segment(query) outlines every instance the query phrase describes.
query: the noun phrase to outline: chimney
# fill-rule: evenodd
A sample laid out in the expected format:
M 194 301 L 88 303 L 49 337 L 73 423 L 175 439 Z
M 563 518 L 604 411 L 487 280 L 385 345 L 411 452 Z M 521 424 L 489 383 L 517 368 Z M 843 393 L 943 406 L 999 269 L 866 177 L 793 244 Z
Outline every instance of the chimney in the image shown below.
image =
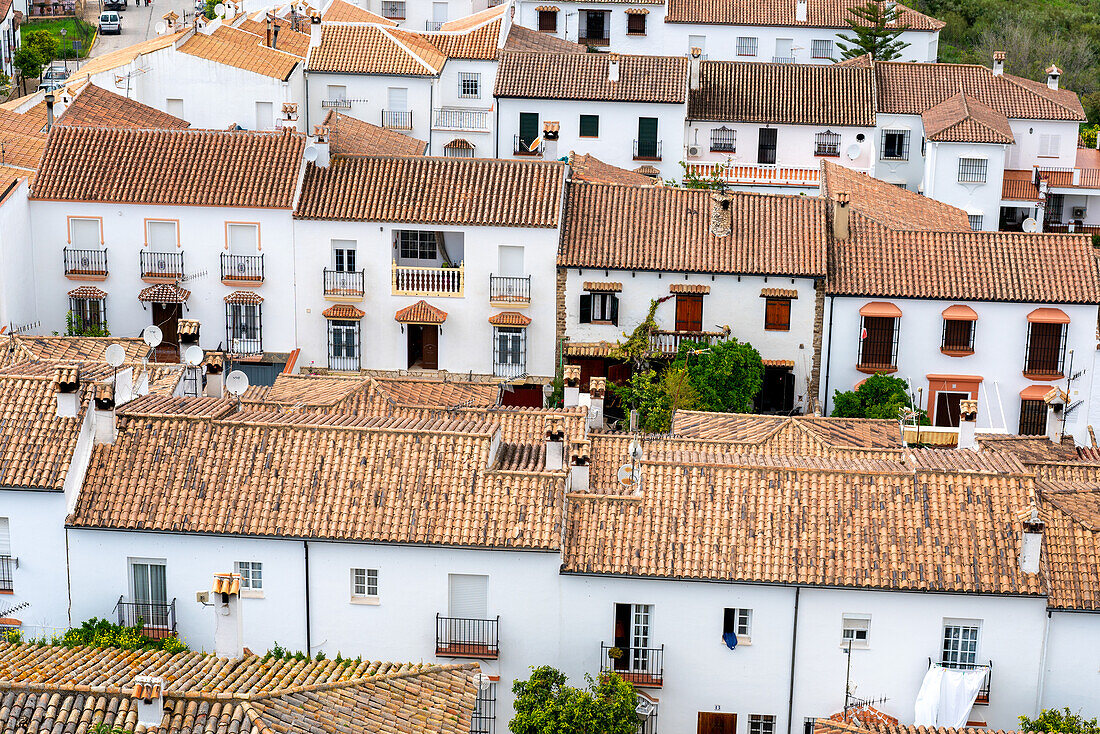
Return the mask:
M 56 402 L 56 417 L 61 418 L 77 418 L 79 407 L 79 366 L 64 366 L 56 368 L 53 384 Z
M 272 47 L 272 28 L 273 22 L 271 13 L 265 13 L 265 45 Z
M 975 434 L 976 430 L 977 408 L 977 400 L 962 400 L 960 403 L 960 418 L 957 448 L 961 450 L 967 449 L 972 450 L 978 450 Z
M 1030 517 L 1022 523 L 1022 542 L 1019 560 L 1021 571 L 1026 574 L 1034 574 L 1039 573 L 1043 532 L 1045 528 L 1045 524 L 1039 517 L 1036 506 L 1032 506 Z
M 808 22 L 808 0 L 796 0 L 796 12 L 795 16 L 796 22 Z
M 54 109 L 55 97 L 52 92 L 47 92 L 44 97 L 46 105 L 47 117 L 47 123 L 46 127 L 48 133 L 52 128 L 54 123 Z
M 563 369 L 563 404 L 566 408 L 578 406 L 580 389 L 581 369 L 580 365 L 565 365 Z
M 569 483 L 570 491 L 575 492 L 588 492 L 590 487 L 590 442 L 586 440 L 581 440 L 571 442 Z
M 211 592 L 211 601 L 215 611 L 214 653 L 219 658 L 239 659 L 244 655 L 242 611 L 240 604 L 240 575 L 235 573 L 216 573 L 214 577 Z
M 1046 69 L 1047 77 L 1047 86 L 1052 90 L 1059 90 L 1059 81 L 1062 71 L 1055 65 L 1053 64 Z
M 109 383 L 95 385 L 94 406 L 94 440 L 95 444 L 114 445 L 117 435 L 115 416 L 114 385 Z
M 200 323 L 199 321 L 190 319 L 180 319 L 177 326 L 178 346 L 178 352 L 181 364 L 183 361 L 183 355 L 187 348 L 198 344 Z
M 730 235 L 732 224 L 732 196 L 724 191 L 712 194 L 710 225 L 709 230 L 711 235 L 717 238 L 722 238 Z
M 282 105 L 283 118 L 276 122 L 277 125 L 287 131 L 297 128 L 298 112 L 298 104 L 293 102 L 287 102 Z
M 311 160 L 316 165 L 321 168 L 327 168 L 330 161 L 329 127 L 322 125 L 314 125 L 314 141 L 307 146 L 304 152 L 307 161 Z
M 321 46 L 321 14 L 315 11 L 310 15 L 310 38 L 309 47 L 313 48 Z
M 1004 64 L 1006 57 L 1006 53 L 1003 51 L 996 51 L 993 55 L 993 65 L 992 69 L 993 75 L 998 76 L 1003 75 L 1004 71 Z
M 273 49 L 277 49 L 277 44 L 278 36 L 280 28 L 278 24 L 273 24 L 272 33 L 272 41 L 271 45 Z
M 833 216 L 833 236 L 836 241 L 844 241 L 848 240 L 850 233 L 850 197 L 848 193 L 844 192 L 838 192 L 835 197 Z
M 543 128 L 543 147 L 544 155 L 547 160 L 556 160 L 558 157 L 557 153 L 558 149 L 558 142 L 560 134 L 560 121 L 544 121 Z
M 1051 442 L 1057 445 L 1061 444 L 1063 437 L 1063 422 L 1064 412 L 1069 396 L 1062 390 L 1055 386 L 1043 397 L 1047 405 L 1046 427 L 1047 435 Z
M 154 731 L 162 725 L 165 714 L 164 710 L 163 693 L 164 682 L 162 678 L 150 676 L 139 675 L 134 677 L 134 686 L 131 694 L 137 703 L 137 723 L 143 726 L 148 731 Z
M 589 400 L 589 407 L 587 425 L 588 429 L 599 428 L 605 427 L 604 416 L 604 402 L 606 390 L 606 377 L 592 377 L 590 381 Z
M 690 50 L 689 75 L 689 84 L 690 90 L 695 91 L 701 89 L 701 49 L 693 46 Z
M 546 445 L 545 468 L 549 471 L 559 471 L 563 469 L 564 453 L 564 422 L 561 416 L 547 416 L 544 420 Z
M 608 81 L 613 83 L 619 81 L 620 77 L 620 69 L 619 64 L 620 58 L 618 53 L 613 52 L 608 54 Z
M 209 352 L 204 357 L 203 365 L 206 369 L 206 376 L 205 395 L 209 397 L 222 398 L 224 395 L 224 356 L 219 352 Z

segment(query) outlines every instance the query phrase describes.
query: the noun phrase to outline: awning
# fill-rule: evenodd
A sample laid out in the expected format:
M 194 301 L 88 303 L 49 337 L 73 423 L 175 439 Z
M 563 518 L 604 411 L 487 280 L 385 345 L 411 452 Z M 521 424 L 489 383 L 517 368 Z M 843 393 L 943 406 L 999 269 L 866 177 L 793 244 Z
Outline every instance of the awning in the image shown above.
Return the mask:
M 556 6 L 548 6 L 545 5 L 541 6 L 537 6 L 535 11 L 542 12 L 559 12 L 560 8 Z
M 224 298 L 225 303 L 246 304 L 263 304 L 263 299 L 259 294 L 252 291 L 235 291 Z
M 532 319 L 521 313 L 513 311 L 506 311 L 491 316 L 488 320 L 491 325 L 498 326 L 525 327 L 531 324 Z
M 1049 385 L 1031 385 L 1020 392 L 1020 398 L 1024 400 L 1044 400 L 1047 395 L 1055 388 Z
M 1070 323 L 1070 319 L 1066 313 L 1059 309 L 1055 308 L 1038 308 L 1028 314 L 1027 321 L 1034 323 L 1055 323 L 1066 324 Z
M 975 311 L 967 305 L 957 304 L 948 307 L 942 313 L 943 319 L 947 320 L 970 321 L 976 321 L 978 317 Z
M 767 288 L 763 288 L 761 291 L 760 296 L 766 298 L 798 299 L 798 291 L 793 289 Z
M 678 283 L 670 285 L 669 289 L 670 293 L 679 294 L 709 294 L 711 289 L 710 285 L 701 284 Z
M 474 150 L 475 146 L 466 140 L 458 138 L 451 141 L 444 146 L 445 149 L 464 150 Z
M 794 360 L 770 359 L 763 359 L 762 362 L 764 367 L 783 368 L 793 369 L 795 365 Z
M 162 283 L 147 287 L 139 293 L 139 300 L 144 302 L 165 303 L 185 303 L 190 295 L 190 291 L 180 288 L 178 285 Z
M 405 308 L 398 310 L 395 314 L 395 320 L 402 323 L 428 325 L 435 325 L 444 323 L 447 317 L 447 313 L 430 305 L 423 299 Z
M 336 304 L 325 310 L 322 314 L 326 319 L 337 320 L 359 320 L 365 317 L 365 312 L 350 304 Z
M 94 300 L 103 300 L 108 296 L 105 292 L 93 286 L 81 286 L 68 292 L 68 297 L 73 299 Z
M 594 292 L 622 292 L 622 284 L 619 282 L 583 282 L 583 290 Z
M 891 317 L 896 318 L 902 316 L 902 311 L 895 305 L 888 302 L 872 302 L 863 306 L 859 311 L 860 315 L 874 317 Z
M 632 15 L 648 15 L 650 11 L 645 8 L 639 8 L 631 7 L 624 10 L 625 14 Z

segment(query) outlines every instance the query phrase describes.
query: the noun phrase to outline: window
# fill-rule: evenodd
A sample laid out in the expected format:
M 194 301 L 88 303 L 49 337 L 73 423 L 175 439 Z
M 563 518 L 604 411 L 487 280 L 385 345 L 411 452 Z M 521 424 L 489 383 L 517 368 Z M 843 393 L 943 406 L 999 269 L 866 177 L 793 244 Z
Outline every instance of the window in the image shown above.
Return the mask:
M 494 734 L 495 730 L 496 699 L 497 683 L 491 683 L 484 689 L 479 689 L 475 703 L 475 708 L 472 716 L 471 729 L 471 734 Z
M 1047 201 L 1046 212 L 1044 219 L 1053 223 L 1059 223 L 1062 219 L 1064 204 L 1064 195 L 1060 194 L 1049 194 Z
M 333 269 L 338 272 L 354 272 L 356 269 L 356 252 L 357 240 L 332 239 L 331 244 L 333 255 Z
M 945 667 L 968 667 L 976 664 L 979 630 L 978 625 L 969 625 L 948 623 L 944 625 L 941 664 Z
M 710 131 L 710 150 L 713 152 L 736 152 L 736 131 L 723 126 Z
M 777 138 L 778 130 L 775 128 L 760 128 L 758 134 L 758 163 L 768 165 L 776 164 L 777 144 Z
M 456 139 L 451 141 L 444 146 L 444 157 L 465 158 L 473 158 L 475 150 L 473 145 L 464 139 Z
M 627 35 L 646 35 L 646 15 L 641 13 L 627 13 Z
M 906 130 L 883 130 L 881 140 L 881 158 L 884 160 L 908 160 L 909 152 L 910 131 Z
M 580 137 L 598 137 L 599 133 L 599 115 L 581 114 L 579 118 Z
M 259 225 L 247 223 L 226 223 L 227 244 L 229 252 L 233 254 L 255 254 L 259 248 Z
M 775 734 L 775 717 L 771 715 L 749 714 L 749 734 Z
M 73 317 L 73 335 L 84 335 L 93 336 L 106 328 L 105 304 L 105 297 L 70 297 L 70 303 L 69 307 Z
M 732 633 L 740 637 L 751 637 L 751 632 L 752 610 L 741 608 L 725 608 L 723 618 L 723 635 Z
M 775 45 L 775 53 L 772 60 L 775 63 L 794 63 L 795 59 L 793 49 L 793 39 L 789 38 L 777 38 Z
M 580 296 L 579 323 L 601 323 L 618 324 L 618 297 L 615 293 L 605 292 L 595 292 L 587 294 Z
M 166 98 L 165 112 L 169 115 L 182 119 L 184 119 L 184 104 L 182 99 L 176 98 Z
M 130 559 L 132 603 L 122 610 L 122 620 L 129 626 L 136 624 L 140 618 L 149 627 L 165 629 L 169 627 L 170 617 L 170 609 L 167 598 L 166 581 L 166 566 L 163 560 L 152 561 L 143 559 Z
M 235 572 L 241 576 L 241 589 L 258 591 L 263 589 L 262 576 L 262 563 L 254 561 L 237 561 L 235 564 Z
M 842 637 L 841 646 L 847 649 L 866 649 L 869 645 L 869 633 L 870 617 L 866 615 L 843 615 L 842 620 Z
M 390 111 L 406 111 L 408 108 L 408 88 L 403 88 L 391 87 L 387 89 L 387 109 Z
M 170 220 L 151 220 L 146 220 L 146 244 L 150 249 L 163 250 L 173 249 L 179 247 L 178 228 L 178 222 Z
M 790 331 L 790 319 L 791 299 L 785 298 L 767 298 L 765 308 L 765 322 L 764 326 L 765 330 Z
M 404 0 L 384 0 L 382 4 L 382 15 L 388 19 L 399 20 L 404 20 L 406 16 L 405 8 L 406 4 Z
M 1046 429 L 1047 406 L 1044 400 L 1030 400 L 1026 399 L 1021 401 L 1021 408 L 1018 434 L 1023 435 L 1045 435 Z
M 0 591 L 13 591 L 13 573 L 15 565 L 11 557 L 10 531 L 9 526 L 9 519 L 5 517 L 0 517 Z
M 378 569 L 351 568 L 351 595 L 353 599 L 357 599 L 374 598 L 378 597 Z
M 476 99 L 480 98 L 480 73 L 468 72 L 459 72 L 459 97 L 466 98 Z
M 737 715 L 733 713 L 705 712 L 698 712 L 697 727 L 697 734 L 737 734 Z
M 403 231 L 398 231 L 399 253 L 401 258 L 406 259 L 435 260 L 438 254 L 436 233 L 425 231 Z
M 1060 157 L 1060 142 L 1061 136 L 1054 134 L 1040 134 L 1039 143 L 1038 157 Z
M 756 56 L 758 49 L 758 38 L 754 37 L 738 37 L 736 43 L 736 52 L 738 56 Z
M 827 131 L 822 133 L 817 133 L 815 137 L 815 156 L 830 157 L 836 157 L 840 156 L 841 135 Z
M 602 46 L 609 45 L 609 11 L 580 10 L 580 31 L 581 35 L 580 42 L 584 44 Z
M 356 371 L 360 369 L 360 322 L 356 320 L 329 320 L 329 368 L 333 370 L 346 371 Z
M 542 32 L 555 33 L 557 30 L 557 11 L 538 11 L 538 30 Z
M 70 241 L 74 249 L 100 249 L 103 243 L 102 230 L 102 220 L 98 218 L 69 218 Z
M 982 231 L 984 218 L 982 214 L 968 214 L 968 220 L 971 230 L 976 231 Z
M 255 126 L 255 130 L 270 130 L 274 129 L 274 106 L 272 102 L 268 101 L 257 101 L 255 104 L 255 113 L 256 117 Z
M 675 331 L 698 332 L 702 331 L 703 296 L 696 294 L 676 294 L 676 300 Z
M 974 321 L 957 319 L 943 319 L 942 349 L 946 352 L 972 352 L 974 343 Z
M 812 40 L 811 47 L 811 57 L 817 59 L 832 59 L 834 53 L 832 40 L 822 40 Z
M 347 100 L 347 89 L 345 85 L 328 84 L 326 90 L 326 100 L 334 102 Z
M 1028 322 L 1027 350 L 1024 373 L 1053 376 L 1062 374 L 1065 348 L 1066 332 L 1065 325 L 1060 323 Z
M 634 148 L 634 159 L 661 159 L 661 144 L 658 138 L 658 118 L 644 117 L 638 117 L 638 136 Z
M 987 179 L 988 160 L 979 158 L 959 158 L 958 181 L 961 183 L 985 183 Z
M 897 318 L 885 316 L 863 316 L 862 324 L 858 363 L 860 367 L 875 369 L 891 369 L 895 368 L 897 349 Z
M 226 303 L 227 335 L 231 352 L 239 354 L 256 354 L 262 352 L 261 309 L 261 305 L 257 303 L 233 303 Z
M 525 352 L 526 340 L 526 329 L 518 327 L 494 327 L 494 375 L 504 377 L 514 377 L 525 372 L 526 356 Z

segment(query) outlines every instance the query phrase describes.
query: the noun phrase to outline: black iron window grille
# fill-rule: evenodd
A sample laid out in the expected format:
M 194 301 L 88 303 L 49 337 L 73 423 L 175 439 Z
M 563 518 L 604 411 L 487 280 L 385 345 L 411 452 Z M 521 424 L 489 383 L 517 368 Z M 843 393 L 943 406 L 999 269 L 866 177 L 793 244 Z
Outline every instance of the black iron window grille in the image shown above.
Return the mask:
M 881 159 L 886 160 L 908 160 L 909 156 L 910 140 L 910 131 L 906 130 L 883 130 L 881 138 Z
M 226 303 L 226 333 L 230 352 L 236 354 L 257 354 L 262 352 L 262 333 L 261 304 L 239 303 Z
M 736 130 L 722 126 L 711 130 L 710 141 L 710 150 L 717 152 L 736 152 Z
M 329 369 L 344 371 L 358 371 L 360 367 L 360 322 L 353 320 L 330 320 L 329 325 L 328 343 Z
M 841 135 L 830 131 L 826 131 L 822 133 L 817 133 L 815 137 L 815 156 L 830 157 L 836 157 L 840 156 Z
M 958 182 L 963 183 L 985 183 L 987 180 L 988 161 L 986 159 L 974 158 L 960 158 L 958 170 Z

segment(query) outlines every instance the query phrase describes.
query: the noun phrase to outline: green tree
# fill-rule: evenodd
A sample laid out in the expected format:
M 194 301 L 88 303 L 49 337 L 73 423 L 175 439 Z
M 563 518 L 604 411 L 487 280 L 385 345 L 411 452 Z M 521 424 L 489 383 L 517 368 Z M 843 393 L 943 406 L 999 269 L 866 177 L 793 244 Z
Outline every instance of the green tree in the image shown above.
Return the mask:
M 662 433 L 671 430 L 671 416 L 677 409 L 690 410 L 698 407 L 698 394 L 686 370 L 682 368 L 670 368 L 661 375 L 652 370 L 634 372 L 624 386 L 609 385 L 625 406 L 638 410 L 638 430 L 651 433 Z
M 33 30 L 22 33 L 21 46 L 27 46 L 36 52 L 44 66 L 59 57 L 60 45 L 56 37 L 45 30 Z
M 37 78 L 41 73 L 42 68 L 45 63 L 34 49 L 26 45 L 22 45 L 13 53 L 13 65 L 20 71 L 21 84 L 23 91 L 27 91 L 25 83 L 27 78 Z
M 680 165 L 684 171 L 682 182 L 678 182 L 673 179 L 665 180 L 669 186 L 691 189 L 724 190 L 728 186 L 718 174 L 718 167 L 716 164 L 708 176 L 701 176 L 684 161 L 680 161 Z
M 569 686 L 565 674 L 549 666 L 534 667 L 530 679 L 513 681 L 515 715 L 509 724 L 509 730 L 514 734 L 636 734 L 639 720 L 635 712 L 636 696 L 633 687 L 614 673 L 603 676 L 597 681 L 586 674 L 587 687 L 583 689 Z
M 672 368 L 685 370 L 697 395 L 696 408 L 700 410 L 722 412 L 750 412 L 753 408 L 753 400 L 762 387 L 764 369 L 762 359 L 758 351 L 749 344 L 732 338 L 709 346 L 701 343 L 682 342 Z
M 1046 732 L 1052 734 L 1100 734 L 1100 726 L 1096 717 L 1086 721 L 1079 713 L 1072 713 L 1070 709 L 1067 707 L 1062 710 L 1052 709 L 1044 709 L 1035 719 L 1031 719 L 1026 716 L 1020 716 L 1019 721 L 1022 730 L 1030 732 Z
M 910 26 L 897 22 L 901 12 L 893 0 L 868 0 L 864 5 L 850 8 L 849 13 L 855 17 L 845 19 L 853 35 L 841 35 L 837 45 L 841 52 L 841 59 L 847 59 L 868 54 L 877 61 L 888 61 L 898 58 L 902 52 L 910 44 L 900 41 L 899 36 Z
M 853 390 L 845 392 L 834 391 L 832 417 L 891 419 L 899 419 L 904 411 L 912 408 L 906 382 L 901 379 L 882 374 L 874 374 Z M 927 423 L 922 414 L 922 423 Z

